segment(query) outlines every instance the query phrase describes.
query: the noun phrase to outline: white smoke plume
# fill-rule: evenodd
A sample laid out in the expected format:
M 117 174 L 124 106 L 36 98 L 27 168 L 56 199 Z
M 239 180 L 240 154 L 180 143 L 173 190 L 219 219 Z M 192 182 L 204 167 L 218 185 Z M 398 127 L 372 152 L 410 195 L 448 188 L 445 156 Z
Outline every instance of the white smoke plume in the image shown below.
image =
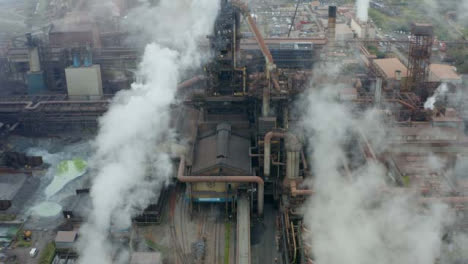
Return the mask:
M 468 13 L 468 0 L 461 0 L 461 4 L 460 5 L 458 9 L 457 7 L 457 19 L 461 24 L 462 26 L 467 27 L 468 25 L 468 18 L 466 14 Z
M 357 10 L 357 14 L 356 14 L 358 19 L 363 22 L 367 22 L 368 18 L 368 12 L 370 5 L 370 0 L 357 0 L 356 5 Z
M 349 106 L 337 101 L 336 91 L 341 87 L 336 85 L 318 88 L 309 93 L 302 105 L 303 114 L 302 125 L 309 138 L 311 166 L 314 177 L 313 186 L 315 193 L 305 205 L 304 221 L 311 234 L 307 239 L 312 248 L 316 263 L 336 264 L 340 263 L 361 264 L 373 264 L 408 263 L 421 264 L 434 263 L 439 256 L 442 242 L 443 229 L 451 220 L 447 207 L 439 204 L 432 205 L 423 210 L 418 203 L 417 193 L 400 192 L 396 195 L 394 191 L 382 192 L 394 189 L 387 185 L 385 166 L 371 160 L 358 166 L 349 177 L 344 177 L 340 168 L 352 135 L 365 134 L 373 145 L 385 142 L 385 125 L 379 121 L 377 110 L 356 114 Z M 357 146 L 354 151 L 360 151 Z M 385 149 L 384 145 L 379 147 Z
M 82 227 L 79 264 L 95 264 L 119 263 L 119 259 L 125 263 L 128 252 L 116 255 L 117 247 L 109 242 L 109 231 L 130 228 L 131 217 L 137 214 L 159 195 L 160 188 L 169 180 L 172 170 L 169 155 L 160 150 L 159 145 L 167 140 L 171 134 L 169 130 L 170 106 L 174 101 L 177 85 L 183 72 L 200 66 L 203 56 L 198 49 L 198 43 L 212 32 L 214 22 L 219 7 L 218 1 L 206 0 L 160 0 L 157 6 L 150 6 L 148 2 L 143 3 L 144 7 L 137 9 L 131 17 L 133 26 L 141 33 L 151 37 L 152 43 L 147 45 L 139 69 L 142 81 L 131 85 L 131 89 L 119 92 L 113 100 L 110 109 L 100 120 L 100 130 L 94 142 L 96 150 L 91 165 L 96 173 L 92 183 L 91 194 L 93 208 L 87 223 Z
M 446 83 L 442 83 L 435 91 L 433 95 L 431 97 L 427 98 L 426 102 L 424 104 L 424 109 L 427 109 L 434 110 L 434 107 L 437 100 L 438 99 L 443 96 L 448 92 L 448 87 Z
M 104 17 L 108 18 L 122 16 L 121 11 L 119 7 L 114 0 L 101 0 L 99 1 L 94 1 L 90 2 L 90 6 L 89 8 L 90 14 L 94 17 L 101 18 L 99 17 Z

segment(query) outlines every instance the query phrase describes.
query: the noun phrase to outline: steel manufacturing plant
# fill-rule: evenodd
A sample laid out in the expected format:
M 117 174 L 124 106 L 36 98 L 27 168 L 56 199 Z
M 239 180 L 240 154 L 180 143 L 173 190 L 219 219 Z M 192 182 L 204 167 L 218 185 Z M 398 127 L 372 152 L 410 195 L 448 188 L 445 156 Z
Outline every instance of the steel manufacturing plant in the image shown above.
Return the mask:
M 467 0 L 333 0 L 0 0 L 0 50 L 0 263 L 30 264 L 338 264 L 457 264 L 468 263 L 468 12 Z

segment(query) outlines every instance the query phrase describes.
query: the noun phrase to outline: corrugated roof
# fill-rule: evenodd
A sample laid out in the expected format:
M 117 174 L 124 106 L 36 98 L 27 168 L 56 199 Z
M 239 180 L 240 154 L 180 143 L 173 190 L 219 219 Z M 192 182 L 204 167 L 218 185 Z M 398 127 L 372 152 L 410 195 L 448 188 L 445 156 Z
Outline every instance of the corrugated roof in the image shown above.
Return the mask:
M 461 81 L 461 77 L 455 70 L 453 66 L 444 64 L 432 64 L 431 63 L 430 68 L 431 75 L 440 81 L 441 80 L 454 80 Z
M 250 175 L 251 171 L 249 154 L 250 140 L 234 134 L 230 134 L 229 137 L 219 140 L 218 134 L 215 133 L 211 135 L 201 138 L 197 141 L 194 156 L 194 160 L 192 170 L 192 175 L 203 175 L 203 173 L 216 167 L 223 167 L 232 169 L 243 175 Z M 220 149 L 223 155 L 219 155 Z M 218 146 L 219 144 L 223 144 L 223 146 Z
M 55 241 L 57 243 L 71 243 L 75 241 L 77 236 L 77 232 L 75 231 L 58 231 Z
M 390 79 L 394 79 L 395 77 L 395 73 L 398 69 L 401 73 L 401 77 L 407 77 L 407 67 L 397 58 L 387 58 L 383 59 L 376 59 L 373 61 L 376 66 L 381 69 L 381 70 L 385 75 L 386 78 Z

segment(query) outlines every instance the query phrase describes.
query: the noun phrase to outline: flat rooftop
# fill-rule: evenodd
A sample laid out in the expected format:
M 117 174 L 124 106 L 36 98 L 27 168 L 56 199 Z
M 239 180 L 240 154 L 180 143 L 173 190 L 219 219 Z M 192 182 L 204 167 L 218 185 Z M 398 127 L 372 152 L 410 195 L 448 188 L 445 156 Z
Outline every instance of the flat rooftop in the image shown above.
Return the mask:
M 78 232 L 76 231 L 58 231 L 55 241 L 57 243 L 71 243 L 75 241 L 77 237 Z
M 401 73 L 401 77 L 403 78 L 408 76 L 408 70 L 406 66 L 397 58 L 387 58 L 383 59 L 377 59 L 373 60 L 374 65 L 375 64 L 377 68 L 379 68 L 386 78 L 390 79 L 394 79 L 396 78 L 395 73 L 398 69 Z
M 461 82 L 462 80 L 461 76 L 456 72 L 455 67 L 450 65 L 444 64 L 430 64 L 430 80 L 433 81 L 450 81 Z

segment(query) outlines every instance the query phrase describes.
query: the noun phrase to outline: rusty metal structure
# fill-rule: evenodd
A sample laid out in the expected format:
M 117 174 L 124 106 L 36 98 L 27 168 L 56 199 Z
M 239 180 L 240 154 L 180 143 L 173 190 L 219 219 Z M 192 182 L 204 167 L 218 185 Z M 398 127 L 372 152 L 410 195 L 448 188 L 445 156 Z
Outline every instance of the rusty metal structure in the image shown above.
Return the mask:
M 414 23 L 411 28 L 411 39 L 409 44 L 408 75 L 407 83 L 406 85 L 408 90 L 419 90 L 422 88 L 421 85 L 428 80 L 429 68 L 430 61 L 432 50 L 433 38 L 434 40 L 433 31 L 433 26 L 429 24 L 422 24 Z
M 328 31 L 321 38 L 264 38 L 248 6 L 240 0 L 221 0 L 221 6 L 212 34 L 208 37 L 213 59 L 203 69 L 179 84 L 177 94 L 179 105 L 173 105 L 171 111 L 171 125 L 185 146 L 173 156 L 175 172 L 173 178 L 174 186 L 164 190 L 161 197 L 133 220 L 140 224 L 160 223 L 166 204 L 175 207 L 175 192 L 182 192 L 184 205 L 193 213 L 204 203 L 215 203 L 222 207 L 226 218 L 237 219 L 236 232 L 236 264 L 250 264 L 255 253 L 251 244 L 251 227 L 268 222 L 274 227 L 264 233 L 275 233 L 280 260 L 262 255 L 264 263 L 314 263 L 313 246 L 307 243 L 305 237 L 313 235 L 304 225 L 304 216 L 300 209 L 317 191 L 312 184 L 315 176 L 308 151 L 312 147 L 299 127 L 295 104 L 310 88 L 311 75 L 315 84 L 331 82 L 320 73 L 315 75 L 314 65 L 328 61 L 346 61 L 336 40 L 337 6 L 328 7 Z M 373 65 L 374 58 L 361 46 L 362 60 L 367 72 L 333 75 L 344 86 L 336 89 L 336 100 L 351 105 L 356 113 L 364 109 L 375 108 L 388 125 L 388 150 L 382 154 L 374 151 L 371 141 L 361 132 L 350 135 L 339 170 L 345 179 L 351 179 L 355 169 L 368 162 L 379 162 L 388 172 L 394 186 L 384 189 L 382 193 L 398 193 L 411 179 L 414 188 L 422 194 L 418 201 L 422 206 L 439 200 L 458 210 L 466 210 L 468 193 L 461 188 L 463 181 L 448 179 L 443 171 L 414 172 L 413 167 L 421 168 L 424 160 L 429 158 L 423 152 L 444 156 L 443 168 L 447 171 L 467 152 L 468 140 L 463 131 L 463 121 L 447 107 L 430 111 L 423 110 L 422 89 L 434 91 L 438 84 L 431 84 L 429 90 L 427 80 L 433 39 L 433 26 L 414 23 L 410 42 L 408 76 L 406 84 L 399 69 L 393 72 L 394 78 L 382 79 L 382 74 Z M 4 130 L 30 136 L 46 135 L 51 136 L 69 131 L 85 131 L 93 133 L 98 127 L 98 118 L 106 112 L 115 93 L 128 87 L 132 81 L 140 51 L 136 48 L 119 46 L 126 32 L 113 32 L 101 33 L 89 28 L 87 32 L 73 32 L 69 35 L 57 29 L 52 32 L 52 43 L 38 43 L 40 65 L 47 79 L 48 94 L 26 95 L 19 91 L 25 87 L 24 76 L 30 69 L 31 48 L 25 47 L 9 47 L 0 58 L 0 76 L 5 83 L 18 84 L 13 93 L 0 98 L 0 120 Z M 74 64 L 76 57 L 85 49 L 102 69 L 102 80 L 105 93 L 97 98 L 67 96 L 65 69 Z M 86 216 L 78 215 L 76 208 L 89 205 L 89 189 L 77 190 L 77 194 L 64 209 L 64 217 L 73 222 L 81 222 Z M 248 39 L 241 32 L 243 22 L 252 34 Z M 381 40 L 358 40 L 364 43 L 377 43 Z M 71 45 L 66 41 L 77 42 L 81 45 Z M 294 15 L 298 15 L 299 0 Z M 91 41 L 94 45 L 86 46 Z

